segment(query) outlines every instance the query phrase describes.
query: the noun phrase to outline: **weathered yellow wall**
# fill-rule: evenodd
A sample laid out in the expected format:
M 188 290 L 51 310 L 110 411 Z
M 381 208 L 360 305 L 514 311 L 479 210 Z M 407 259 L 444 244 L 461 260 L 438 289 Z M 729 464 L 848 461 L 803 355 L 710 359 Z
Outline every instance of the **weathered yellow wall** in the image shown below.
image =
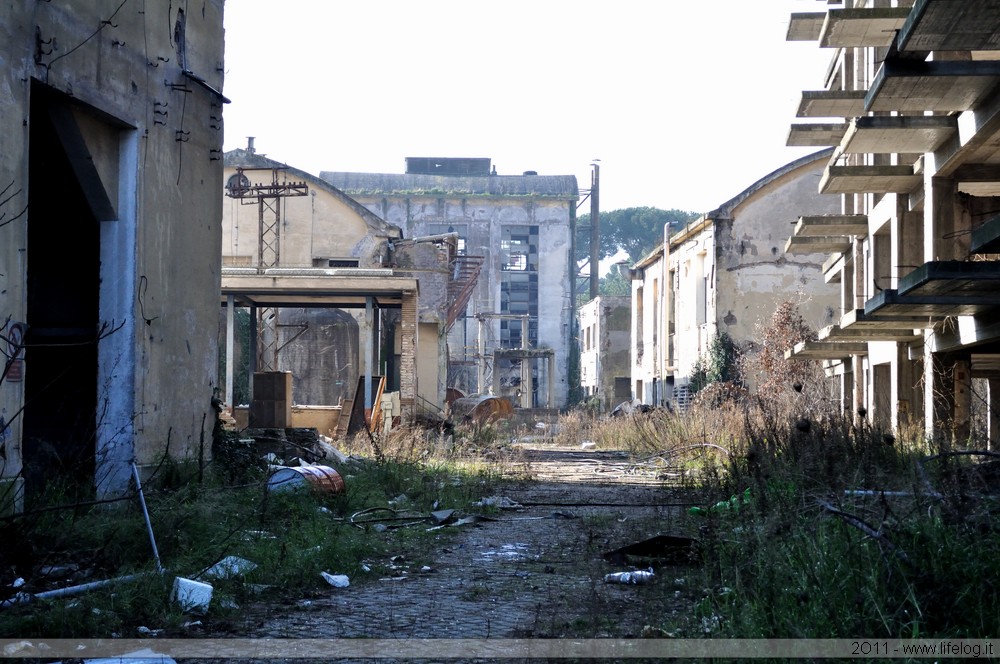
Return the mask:
M 445 380 L 447 374 L 447 356 L 445 340 L 439 332 L 439 326 L 437 322 L 431 323 L 419 323 L 419 344 L 417 358 L 417 393 L 423 400 L 418 408 L 429 407 L 427 403 L 444 406 Z
M 122 3 L 118 0 L 91 0 L 87 2 L 13 2 L 0 9 L 0 97 L 5 105 L 0 118 L 0 188 L 11 198 L 0 210 L 0 321 L 26 319 L 27 232 L 30 211 L 15 219 L 25 204 L 28 191 L 29 125 L 31 80 L 40 81 L 91 110 L 75 115 L 120 220 L 102 222 L 101 320 L 127 325 L 102 344 L 99 374 L 99 416 L 112 420 L 111 430 L 99 431 L 98 446 L 113 447 L 112 492 L 121 489 L 131 452 L 140 464 L 157 463 L 166 451 L 175 458 L 195 458 L 203 442 L 209 450 L 213 414 L 209 405 L 217 374 L 216 334 L 220 275 L 220 254 L 222 107 L 220 96 L 182 74 L 187 69 L 217 91 L 223 90 L 223 0 L 206 0 L 191 7 L 184 20 L 184 49 L 172 39 L 184 4 L 161 0 Z M 15 422 L 5 433 L 0 474 L 10 477 L 20 472 L 20 420 L 13 417 L 23 405 L 23 383 L 0 384 L 0 412 Z M 36 30 L 43 47 L 36 58 Z M 67 266 L 67 279 L 72 279 L 72 266 Z
M 359 258 L 359 267 L 379 267 L 385 250 L 384 235 L 399 235 L 399 230 L 380 223 L 375 229 L 367 223 L 360 210 L 338 195 L 324 182 L 294 169 L 279 171 L 279 182 L 305 182 L 308 187 L 308 195 L 283 197 L 281 205 L 280 265 L 284 267 L 312 267 L 315 259 L 342 258 Z M 242 200 L 224 196 L 222 206 L 222 242 L 224 261 L 228 264 L 257 265 L 260 211 L 256 197 Z M 227 165 L 224 172 L 224 183 L 238 171 L 234 165 L 265 163 L 263 158 L 253 155 L 243 158 L 242 151 L 227 152 Z M 244 170 L 244 175 L 254 184 L 272 182 L 273 171 L 269 168 L 264 170 Z M 274 220 L 274 211 L 264 210 L 265 221 Z

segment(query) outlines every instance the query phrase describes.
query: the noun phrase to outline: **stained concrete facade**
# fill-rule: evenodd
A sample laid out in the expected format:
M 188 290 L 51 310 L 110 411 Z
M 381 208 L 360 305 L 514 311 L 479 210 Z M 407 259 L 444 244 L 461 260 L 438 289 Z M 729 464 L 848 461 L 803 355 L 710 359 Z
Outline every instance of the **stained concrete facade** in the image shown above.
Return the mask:
M 446 159 L 420 160 L 411 158 L 407 174 L 321 172 L 320 177 L 355 199 L 383 219 L 402 228 L 406 237 L 457 233 L 460 253 L 484 258 L 478 282 L 464 315 L 456 321 L 448 336 L 448 386 L 467 394 L 498 390 L 503 395 L 526 400 L 534 407 L 564 407 L 568 397 L 568 360 L 571 344 L 573 308 L 570 301 L 571 241 L 578 190 L 575 176 L 495 175 L 489 169 L 489 160 Z M 555 362 L 548 362 L 541 356 L 522 360 L 531 370 L 522 375 L 522 361 L 498 358 L 496 354 L 519 349 L 525 340 L 530 353 L 549 350 Z M 523 330 L 523 316 L 528 316 L 527 330 Z M 436 169 L 421 168 L 420 164 L 441 167 Z
M 12 2 L 0 9 L 0 89 L 4 100 L 0 131 L 0 322 L 4 354 L 0 398 L 0 510 L 40 492 L 48 481 L 77 480 L 101 497 L 126 491 L 134 459 L 140 466 L 156 464 L 167 454 L 178 460 L 210 455 L 212 417 L 211 400 L 217 372 L 215 333 L 220 275 L 220 216 L 223 56 L 223 0 L 206 0 L 190 11 L 185 3 L 96 0 L 89 2 Z
M 715 335 L 726 333 L 740 348 L 749 349 L 756 336 L 758 323 L 768 320 L 781 302 L 795 300 L 806 322 L 817 329 L 831 322 L 838 302 L 838 289 L 822 281 L 823 254 L 789 254 L 784 246 L 791 223 L 801 214 L 832 214 L 839 206 L 816 191 L 816 182 L 832 151 L 826 150 L 798 159 L 763 177 L 735 197 L 676 232 L 632 267 L 632 312 L 631 369 L 633 398 L 652 405 L 672 404 L 684 408 L 690 396 L 688 386 L 697 360 L 705 355 Z
M 293 403 L 333 407 L 355 398 L 359 377 L 385 375 L 387 392 L 399 392 L 409 417 L 418 397 L 440 409 L 444 403 L 443 379 L 437 374 L 437 360 L 442 343 L 439 323 L 443 317 L 440 305 L 420 303 L 420 283 L 430 292 L 447 288 L 449 258 L 448 237 L 422 243 L 402 240 L 402 232 L 323 179 L 258 154 L 250 147 L 225 153 L 226 188 L 219 193 L 223 200 L 223 293 L 226 303 L 252 308 L 258 342 L 255 366 L 293 373 Z M 269 275 L 274 287 L 270 294 L 249 292 L 253 285 Z
M 585 398 L 598 400 L 602 412 L 610 412 L 617 404 L 631 399 L 630 358 L 631 323 L 631 301 L 629 296 L 600 296 L 582 305 L 579 310 L 579 329 L 581 385 Z
M 935 440 L 967 445 L 974 403 L 988 404 L 985 417 L 991 442 L 1000 438 L 1000 342 L 998 284 L 1000 184 L 1000 69 L 1000 6 L 987 0 L 929 0 L 876 3 L 848 0 L 843 7 L 792 15 L 787 39 L 817 41 L 832 57 L 827 72 L 817 72 L 818 89 L 805 92 L 787 142 L 791 145 L 829 145 L 835 148 L 817 189 L 839 203 L 839 220 L 802 219 L 788 243 L 805 243 L 820 234 L 830 253 L 823 277 L 842 289 L 837 323 L 821 333 L 819 342 L 797 346 L 789 357 L 822 362 L 840 388 L 844 410 L 865 414 L 872 422 L 899 430 L 915 426 Z

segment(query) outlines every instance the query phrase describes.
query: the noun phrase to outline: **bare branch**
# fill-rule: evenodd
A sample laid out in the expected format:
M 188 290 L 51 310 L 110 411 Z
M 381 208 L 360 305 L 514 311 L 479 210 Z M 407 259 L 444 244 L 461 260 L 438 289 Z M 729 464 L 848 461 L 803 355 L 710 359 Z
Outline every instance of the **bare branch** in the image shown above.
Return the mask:
M 876 529 L 858 516 L 843 511 L 837 508 L 825 501 L 817 499 L 817 503 L 825 510 L 830 513 L 841 518 L 850 525 L 855 527 L 885 546 L 904 562 L 909 563 L 908 556 L 885 536 L 881 531 Z

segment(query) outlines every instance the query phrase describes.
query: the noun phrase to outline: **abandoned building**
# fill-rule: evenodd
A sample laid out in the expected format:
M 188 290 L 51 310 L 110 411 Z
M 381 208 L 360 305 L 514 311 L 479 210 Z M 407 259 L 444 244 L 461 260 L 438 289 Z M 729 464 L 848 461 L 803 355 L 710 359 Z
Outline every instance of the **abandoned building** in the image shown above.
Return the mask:
M 323 179 L 258 154 L 251 141 L 247 148 L 225 153 L 222 298 L 227 316 L 223 344 L 226 349 L 226 401 L 234 406 L 236 421 L 260 427 L 312 427 L 329 436 L 344 434 L 348 420 L 342 417 L 361 392 L 365 409 L 371 409 L 378 394 L 398 395 L 395 416 L 437 415 L 445 408 L 447 367 L 445 361 L 447 331 L 467 302 L 476 281 L 478 262 L 470 269 L 459 253 L 457 233 L 403 239 L 401 229 L 384 220 Z M 279 394 L 253 394 L 252 374 L 287 371 L 291 383 Z M 253 344 L 236 343 L 235 330 L 245 328 Z M 243 312 L 243 326 L 234 324 L 237 311 Z
M 185 3 L 124 3 L 99 0 L 84 3 L 10 2 L 0 26 L 0 89 L 4 90 L 0 155 L 0 342 L 4 352 L 0 392 L 0 511 L 23 508 L 51 482 L 75 481 L 83 496 L 111 497 L 126 492 L 136 462 L 140 468 L 160 463 L 167 454 L 175 459 L 198 459 L 211 437 L 217 352 L 214 332 L 218 309 L 222 167 L 223 0 L 206 0 L 188 14 Z
M 482 269 L 467 306 L 459 313 L 447 337 L 447 387 L 466 395 L 488 393 L 511 398 L 517 406 L 532 408 L 562 408 L 568 400 L 568 359 L 573 343 L 573 305 L 571 301 L 571 236 L 579 192 L 574 175 L 498 175 L 489 158 L 410 158 L 404 174 L 322 172 L 319 177 L 364 205 L 381 218 L 403 229 L 405 238 L 456 233 L 459 253 L 466 261 L 459 269 L 472 269 L 479 263 Z
M 1000 96 L 1000 5 L 989 0 L 925 0 L 873 3 L 847 0 L 843 5 L 791 16 L 787 39 L 815 41 L 832 56 L 827 72 L 816 72 L 822 88 L 803 92 L 796 122 L 789 133 L 788 145 L 834 146 L 817 190 L 838 202 L 837 214 L 816 216 L 803 212 L 788 242 L 790 251 L 801 247 L 829 252 L 823 271 L 824 279 L 842 292 L 835 322 L 821 332 L 819 341 L 797 345 L 788 357 L 822 362 L 829 377 L 837 382 L 845 411 L 865 413 L 875 423 L 896 429 L 913 425 L 936 440 L 968 441 L 974 403 L 987 404 L 983 425 L 994 443 L 1000 436 L 1000 298 L 998 294 L 1000 239 Z
M 760 179 L 738 195 L 671 234 L 665 232 L 664 242 L 632 267 L 631 363 L 632 397 L 646 404 L 686 408 L 691 397 L 690 382 L 698 359 L 704 357 L 716 335 L 725 334 L 737 346 L 751 353 L 759 322 L 767 322 L 780 303 L 790 300 L 796 303 L 806 322 L 816 329 L 831 323 L 838 300 L 838 290 L 822 280 L 823 253 L 791 254 L 783 248 L 790 226 L 800 214 L 820 215 L 832 213 L 838 206 L 816 191 L 816 183 L 832 151 L 828 149 L 797 159 Z
M 631 307 L 630 296 L 599 296 L 579 307 L 580 378 L 582 391 L 585 398 L 598 400 L 601 412 L 610 412 L 617 404 L 631 400 L 630 355 Z

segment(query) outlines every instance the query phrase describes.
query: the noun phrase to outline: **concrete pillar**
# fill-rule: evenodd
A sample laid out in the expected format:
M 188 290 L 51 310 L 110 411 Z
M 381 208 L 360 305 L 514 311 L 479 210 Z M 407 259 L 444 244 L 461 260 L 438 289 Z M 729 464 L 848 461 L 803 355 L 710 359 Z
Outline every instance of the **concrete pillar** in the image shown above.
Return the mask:
M 555 356 L 553 354 L 548 356 L 548 386 L 546 403 L 546 407 L 550 409 L 554 407 L 553 404 L 555 385 Z
M 416 351 L 419 345 L 418 302 L 418 293 L 414 291 L 407 291 L 403 293 L 398 336 L 400 359 L 400 373 L 399 394 L 401 413 L 414 415 L 416 411 L 417 396 L 420 390 L 420 384 L 418 374 Z M 443 385 L 437 405 L 443 405 L 444 401 Z M 445 374 L 447 363 L 447 356 L 445 352 Z
M 868 416 L 872 424 L 883 429 L 892 425 L 893 383 L 892 363 L 888 364 L 879 364 L 871 366 L 871 408 Z
M 532 363 L 525 356 L 520 363 L 521 392 L 520 405 L 523 408 L 531 408 L 533 388 L 532 379 Z M 526 315 L 521 318 L 521 350 L 528 350 L 528 333 L 530 321 L 530 317 Z
M 925 434 L 930 442 L 940 444 L 943 449 L 950 449 L 951 445 L 950 425 L 953 415 L 954 392 L 952 366 L 946 366 L 943 356 L 930 351 L 930 344 L 926 344 L 924 348 L 924 410 Z
M 930 176 L 930 186 L 925 188 L 924 219 L 924 261 L 964 260 L 968 257 L 971 235 L 971 216 L 961 203 L 956 182 L 950 179 Z
M 225 388 L 225 403 L 233 408 L 234 356 L 235 335 L 234 332 L 234 314 L 235 304 L 233 294 L 228 294 L 226 304 L 226 346 L 225 351 L 226 365 Z
M 858 355 L 852 356 L 852 370 L 851 374 L 852 382 L 852 416 L 856 423 L 860 424 L 864 420 L 859 416 L 862 409 L 867 410 L 865 404 L 865 383 L 864 356 Z
M 963 449 L 967 447 L 971 432 L 972 385 L 971 376 L 971 363 L 968 357 L 955 360 L 953 367 L 954 411 L 953 442 L 957 449 Z
M 493 366 L 491 394 L 498 396 L 501 395 L 500 375 L 500 371 L 498 370 L 500 361 L 494 352 L 493 359 Z
M 988 378 L 988 444 L 987 448 L 992 451 L 997 449 L 997 444 L 1000 439 L 1000 378 Z
M 374 324 L 373 303 L 372 296 L 366 296 L 365 301 L 365 314 L 364 325 L 365 329 L 362 334 L 363 344 L 361 363 L 361 368 L 364 378 L 364 406 L 366 410 L 371 409 L 372 405 L 372 363 Z
M 897 344 L 896 355 L 892 364 L 892 409 L 892 429 L 897 432 L 911 424 L 911 418 L 915 416 L 914 379 L 914 362 L 909 359 L 908 347 L 903 344 Z
M 259 336 L 260 332 L 257 324 L 258 320 L 257 311 L 257 307 L 251 306 L 249 310 L 250 339 L 248 363 L 248 375 L 249 379 L 248 392 L 248 398 L 252 403 L 253 397 L 253 382 L 252 377 L 258 370 L 258 354 L 257 350 L 259 343 Z
M 477 389 L 479 394 L 484 394 L 486 391 L 486 360 L 485 351 L 486 345 L 485 340 L 484 325 L 486 324 L 484 319 L 480 318 L 478 321 L 478 332 L 477 343 L 478 341 Z

